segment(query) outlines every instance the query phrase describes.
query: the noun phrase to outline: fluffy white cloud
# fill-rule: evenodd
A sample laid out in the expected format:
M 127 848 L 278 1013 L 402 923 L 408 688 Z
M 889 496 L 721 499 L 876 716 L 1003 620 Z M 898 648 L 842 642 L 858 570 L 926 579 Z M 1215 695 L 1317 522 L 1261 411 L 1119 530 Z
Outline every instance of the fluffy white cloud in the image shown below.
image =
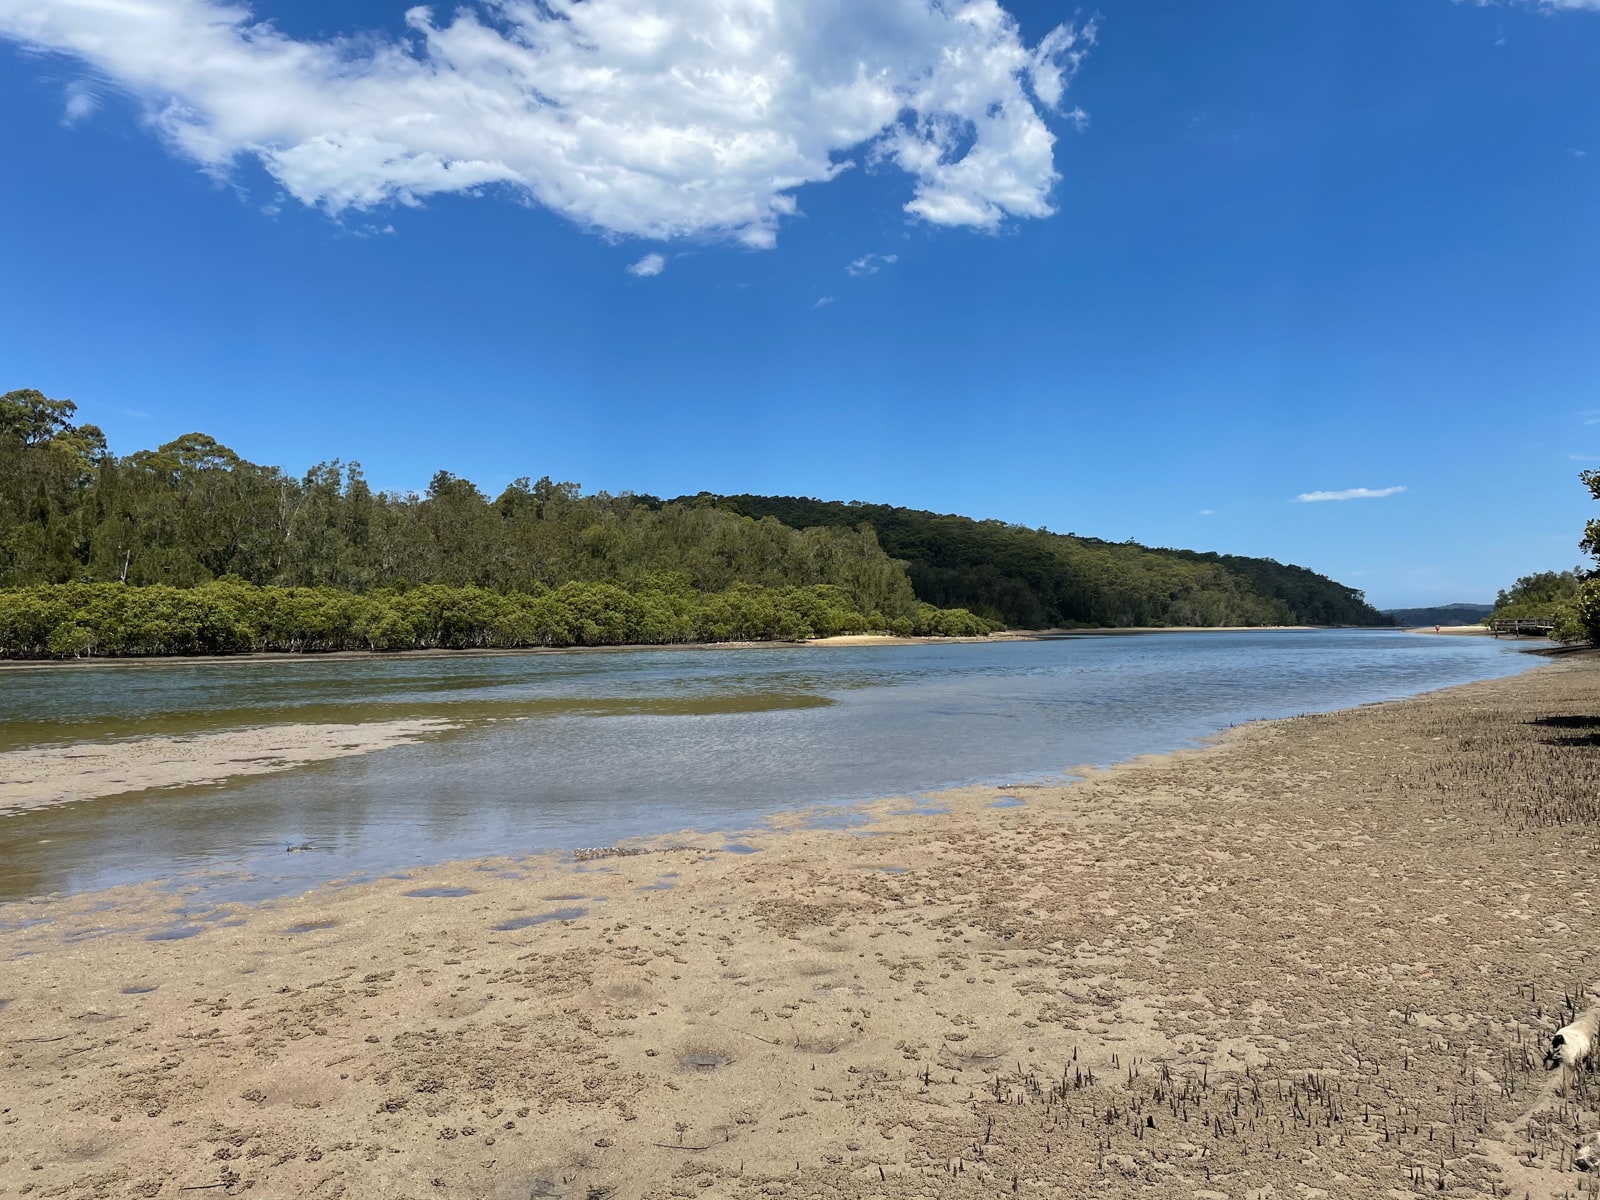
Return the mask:
M 1031 48 L 998 0 L 484 0 L 440 20 L 424 6 L 406 11 L 409 37 L 307 41 L 283 35 L 264 15 L 225 0 L 0 0 L 0 37 L 83 60 L 99 78 L 136 96 L 154 128 L 185 156 L 220 174 L 242 157 L 256 157 L 291 196 L 334 213 L 502 184 L 590 228 L 657 239 L 709 233 L 769 247 L 801 184 L 827 181 L 856 164 L 850 155 L 897 165 L 912 177 L 908 211 L 936 224 L 994 227 L 1007 218 L 1050 215 L 1054 140 L 1042 114 L 1060 109 L 1067 83 L 1093 38 L 1093 27 L 1057 27 Z
M 847 264 L 846 271 L 853 276 L 870 275 L 878 273 L 883 267 L 892 265 L 898 261 L 898 256 L 893 254 L 884 255 L 869 253 Z
M 653 277 L 661 274 L 665 268 L 666 262 L 664 256 L 659 253 L 649 253 L 626 268 L 627 272 L 638 277 Z
M 1395 486 L 1380 489 L 1356 488 L 1332 491 L 1316 491 L 1299 494 L 1296 498 L 1297 502 L 1306 503 L 1386 498 L 1407 491 L 1405 486 Z

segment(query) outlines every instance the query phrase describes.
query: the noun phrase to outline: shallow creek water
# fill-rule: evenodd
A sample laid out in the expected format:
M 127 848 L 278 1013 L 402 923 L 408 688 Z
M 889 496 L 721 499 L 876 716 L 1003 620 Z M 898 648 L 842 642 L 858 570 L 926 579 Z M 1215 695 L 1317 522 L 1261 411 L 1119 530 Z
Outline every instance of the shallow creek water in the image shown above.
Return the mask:
M 363 878 L 447 860 L 578 847 L 686 829 L 752 831 L 772 812 L 819 806 L 818 823 L 851 824 L 849 803 L 884 796 L 917 797 L 953 785 L 1058 779 L 1071 768 L 1179 748 L 1241 721 L 1344 707 L 1520 671 L 1541 661 L 1491 638 L 1411 636 L 1397 632 L 1273 630 L 947 645 L 636 651 L 418 658 L 351 658 L 45 668 L 0 673 L 0 749 L 287 723 L 443 717 L 458 727 L 414 744 L 221 784 L 128 794 L 0 818 L 0 901 L 155 879 L 174 879 L 212 901 L 286 895 L 334 879 Z M 759 849 L 759 837 L 748 833 L 728 850 Z

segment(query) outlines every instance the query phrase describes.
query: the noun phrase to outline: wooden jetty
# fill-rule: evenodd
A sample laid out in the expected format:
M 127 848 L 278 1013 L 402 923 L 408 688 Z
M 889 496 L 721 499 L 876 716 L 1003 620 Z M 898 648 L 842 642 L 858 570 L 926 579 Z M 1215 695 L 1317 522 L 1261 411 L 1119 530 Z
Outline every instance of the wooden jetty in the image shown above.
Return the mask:
M 1546 618 L 1524 618 L 1522 619 L 1502 619 L 1491 621 L 1490 627 L 1493 634 L 1498 637 L 1502 634 L 1525 636 L 1548 636 L 1556 626 L 1554 620 Z

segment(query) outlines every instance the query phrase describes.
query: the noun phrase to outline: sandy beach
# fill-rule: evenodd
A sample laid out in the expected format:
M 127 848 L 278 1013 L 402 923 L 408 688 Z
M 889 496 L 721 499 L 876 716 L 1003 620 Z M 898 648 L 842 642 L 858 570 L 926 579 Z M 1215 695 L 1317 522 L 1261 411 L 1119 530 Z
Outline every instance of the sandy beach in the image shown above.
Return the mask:
M 631 845 L 629 855 L 460 863 L 267 905 L 193 914 L 181 893 L 150 885 L 0 907 L 0 1195 L 101 1196 L 552 1197 L 1150 1196 L 1240 1200 L 1409 1195 L 1550 1197 L 1579 1194 L 1569 1151 L 1600 1119 L 1537 1061 L 1568 993 L 1600 983 L 1595 939 L 1600 757 L 1600 660 L 1577 655 L 1520 676 L 1355 710 L 1242 727 L 1202 750 L 1142 759 L 1067 785 L 947 793 L 932 815 L 886 801 L 862 831 L 815 830 L 798 813 L 736 848 L 702 837 Z

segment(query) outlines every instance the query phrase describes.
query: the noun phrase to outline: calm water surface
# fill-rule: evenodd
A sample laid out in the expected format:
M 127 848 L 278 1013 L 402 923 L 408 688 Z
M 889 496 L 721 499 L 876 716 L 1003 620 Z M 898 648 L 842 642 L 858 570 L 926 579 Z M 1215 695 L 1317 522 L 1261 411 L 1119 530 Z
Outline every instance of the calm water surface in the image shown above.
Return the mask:
M 772 811 L 921 793 L 969 782 L 1021 782 L 1182 746 L 1240 721 L 1338 708 L 1521 671 L 1541 661 L 1495 640 L 1355 631 L 1259 631 L 953 645 L 592 653 L 420 659 L 350 659 L 46 669 L 0 674 L 0 748 L 288 722 L 444 716 L 463 727 L 412 745 L 228 784 L 127 795 L 0 819 L 0 900 L 159 878 L 199 881 L 212 900 L 293 893 L 333 878 L 378 874 L 452 859 L 576 847 L 683 829 L 750 830 Z M 312 851 L 286 855 L 285 847 L 310 842 Z

